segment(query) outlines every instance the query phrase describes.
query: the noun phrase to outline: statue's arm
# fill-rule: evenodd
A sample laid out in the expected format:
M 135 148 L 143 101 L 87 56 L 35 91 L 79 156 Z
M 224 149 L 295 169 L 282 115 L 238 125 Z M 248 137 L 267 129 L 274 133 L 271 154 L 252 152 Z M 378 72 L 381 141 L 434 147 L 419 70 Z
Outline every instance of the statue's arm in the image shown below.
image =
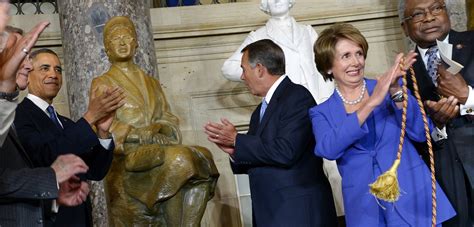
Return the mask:
M 244 48 L 251 43 L 263 38 L 264 37 L 256 37 L 258 36 L 256 32 L 251 32 L 248 36 L 240 46 L 233 54 L 233 55 L 226 60 L 223 65 L 221 69 L 223 76 L 228 79 L 232 81 L 241 81 L 240 77 L 241 77 L 242 73 L 241 64 L 242 53 L 241 52 L 243 48 Z
M 159 117 L 155 117 L 153 123 L 158 124 L 161 126 L 159 130 L 158 134 L 155 138 L 159 143 L 160 137 L 164 136 L 169 142 L 169 144 L 180 144 L 182 139 L 181 133 L 179 129 L 179 121 L 178 117 L 173 114 L 170 109 L 169 103 L 168 103 L 165 95 L 160 85 L 159 81 L 156 81 L 156 87 L 157 93 L 160 97 L 161 103 L 161 110 L 162 115 Z

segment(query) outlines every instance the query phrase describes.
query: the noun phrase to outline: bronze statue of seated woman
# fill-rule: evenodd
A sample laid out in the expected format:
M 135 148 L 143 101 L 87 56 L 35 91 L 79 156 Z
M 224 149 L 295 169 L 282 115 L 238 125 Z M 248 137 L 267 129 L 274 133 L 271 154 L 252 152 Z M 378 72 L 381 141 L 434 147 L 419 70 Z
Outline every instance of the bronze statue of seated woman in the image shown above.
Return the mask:
M 109 20 L 104 27 L 104 44 L 106 52 L 112 65 L 107 72 L 93 80 L 91 90 L 99 94 L 106 87 L 120 86 L 125 92 L 126 98 L 123 106 L 117 110 L 111 129 L 115 141 L 114 160 L 109 173 L 106 178 L 105 185 L 109 210 L 110 222 L 113 226 L 199 226 L 206 207 L 207 202 L 213 195 L 216 182 L 219 175 L 209 150 L 204 147 L 181 145 L 181 135 L 178 125 L 178 118 L 170 112 L 169 105 L 158 80 L 148 75 L 138 66 L 133 61 L 137 46 L 137 35 L 132 21 L 127 17 L 118 16 Z

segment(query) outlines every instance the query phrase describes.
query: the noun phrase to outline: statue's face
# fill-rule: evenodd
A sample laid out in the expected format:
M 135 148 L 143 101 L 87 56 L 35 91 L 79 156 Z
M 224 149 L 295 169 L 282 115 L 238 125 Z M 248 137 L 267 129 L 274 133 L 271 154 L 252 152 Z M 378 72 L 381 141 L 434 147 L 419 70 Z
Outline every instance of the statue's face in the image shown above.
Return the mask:
M 106 51 L 109 57 L 112 62 L 119 61 L 127 61 L 133 58 L 137 45 L 136 37 L 132 33 L 132 32 L 125 28 L 119 28 L 114 30 L 107 36 L 106 43 Z
M 289 13 L 290 7 L 290 1 L 288 0 L 268 0 L 268 8 L 270 12 L 270 15 L 275 16 L 283 16 Z

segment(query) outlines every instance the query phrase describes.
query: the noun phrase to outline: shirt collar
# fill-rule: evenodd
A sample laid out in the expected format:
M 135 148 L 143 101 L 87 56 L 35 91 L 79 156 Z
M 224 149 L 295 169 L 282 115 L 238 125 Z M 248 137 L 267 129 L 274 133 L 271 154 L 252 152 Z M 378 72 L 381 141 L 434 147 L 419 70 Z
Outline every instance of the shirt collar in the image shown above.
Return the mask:
M 40 98 L 39 97 L 32 94 L 29 94 L 25 97 L 27 98 L 33 102 L 36 106 L 40 108 L 43 112 L 48 113 L 47 110 L 46 110 L 49 105 L 49 103 Z
M 426 55 L 426 51 L 427 52 L 429 48 L 422 48 L 418 46 L 417 45 L 418 50 L 420 53 L 421 57 L 425 63 L 426 65 L 426 60 L 428 59 L 425 59 Z M 449 43 L 449 33 L 444 40 L 441 42 L 445 43 Z
M 287 76 L 286 75 L 282 75 L 275 81 L 268 91 L 265 97 L 265 101 L 269 104 L 272 97 L 277 88 L 281 83 Z

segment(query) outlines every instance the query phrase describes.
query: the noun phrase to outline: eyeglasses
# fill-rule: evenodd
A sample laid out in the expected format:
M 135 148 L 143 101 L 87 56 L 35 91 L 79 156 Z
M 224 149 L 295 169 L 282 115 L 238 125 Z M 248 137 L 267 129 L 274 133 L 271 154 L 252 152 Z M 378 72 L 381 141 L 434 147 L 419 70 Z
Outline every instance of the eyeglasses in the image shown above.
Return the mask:
M 424 9 L 417 9 L 409 16 L 402 19 L 403 22 L 408 20 L 412 20 L 413 23 L 417 23 L 423 21 L 427 17 L 428 11 L 432 16 L 436 16 L 438 15 L 446 9 L 446 4 L 437 2 L 438 3 L 435 3 L 429 7 Z
M 128 44 L 129 43 L 133 42 L 135 39 L 133 37 L 126 35 L 118 35 L 114 37 L 111 40 L 112 43 L 114 44 L 118 44 L 122 42 L 123 40 L 123 42 Z

